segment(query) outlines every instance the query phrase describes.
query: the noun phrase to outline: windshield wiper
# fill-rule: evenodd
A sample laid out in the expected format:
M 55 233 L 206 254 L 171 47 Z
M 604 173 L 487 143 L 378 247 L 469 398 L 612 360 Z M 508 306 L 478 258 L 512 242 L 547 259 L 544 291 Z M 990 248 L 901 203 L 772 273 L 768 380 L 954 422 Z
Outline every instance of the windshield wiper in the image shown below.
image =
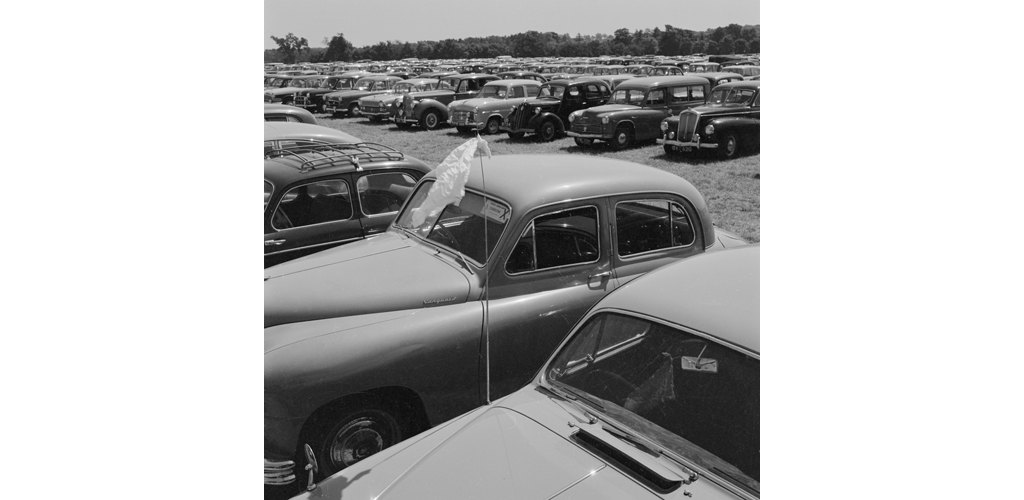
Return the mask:
M 577 402 L 577 398 L 568 392 L 551 386 L 540 385 L 539 387 L 543 388 L 547 391 L 557 396 L 574 407 L 581 412 L 588 423 L 593 424 L 599 420 L 594 414 Z M 570 422 L 570 426 L 575 425 Z
M 446 237 L 454 243 L 456 253 L 460 258 L 462 264 L 465 268 L 471 275 L 476 275 L 466 261 L 465 258 L 460 249 L 460 246 L 458 241 L 450 231 L 443 223 L 439 222 L 435 224 L 435 229 L 439 228 L 444 230 Z

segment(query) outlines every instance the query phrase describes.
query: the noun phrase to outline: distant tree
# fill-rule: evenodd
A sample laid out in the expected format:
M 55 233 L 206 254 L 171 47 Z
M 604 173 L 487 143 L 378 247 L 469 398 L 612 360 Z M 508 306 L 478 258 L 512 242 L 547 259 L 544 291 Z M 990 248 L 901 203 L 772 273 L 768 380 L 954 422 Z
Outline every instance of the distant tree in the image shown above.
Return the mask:
M 615 31 L 613 40 L 623 45 L 628 45 L 632 42 L 631 37 L 630 31 L 626 28 L 621 28 L 616 30 Z
M 733 52 L 740 54 L 748 52 L 748 43 L 746 39 L 741 38 L 736 40 L 733 44 Z
M 274 36 L 269 37 L 280 47 L 277 49 L 285 58 L 285 62 L 289 64 L 295 63 L 297 58 L 303 48 L 309 48 L 308 41 L 304 38 L 297 37 L 292 33 L 288 33 L 288 35 L 282 38 Z
M 748 27 L 743 27 L 738 37 L 741 38 L 748 40 L 748 41 L 755 38 L 759 38 L 759 32 L 756 27 L 750 26 L 746 26 Z
M 327 50 L 323 57 L 327 61 L 349 61 L 352 55 L 351 53 L 353 48 L 352 44 L 345 39 L 342 33 L 338 33 L 328 41 L 324 40 L 327 46 Z
M 662 55 L 671 56 L 679 55 L 679 41 L 677 33 L 673 30 L 666 30 L 659 43 L 659 49 L 658 54 Z
M 404 44 L 399 52 L 398 57 L 400 59 L 405 59 L 410 58 L 417 57 L 415 50 L 412 45 L 408 42 L 404 43 Z
M 747 48 L 748 53 L 755 53 L 759 54 L 760 52 L 759 39 L 753 39 L 755 40 L 751 40 L 748 44 L 748 50 Z
M 741 37 L 743 27 L 737 24 L 733 23 L 725 27 L 726 34 L 732 35 L 733 39 L 736 39 Z

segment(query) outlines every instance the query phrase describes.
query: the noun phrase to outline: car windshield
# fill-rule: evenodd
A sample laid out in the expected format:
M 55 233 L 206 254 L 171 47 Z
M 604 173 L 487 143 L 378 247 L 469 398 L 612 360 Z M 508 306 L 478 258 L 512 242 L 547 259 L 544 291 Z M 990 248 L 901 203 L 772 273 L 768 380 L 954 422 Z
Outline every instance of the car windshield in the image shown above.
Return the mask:
M 272 81 L 270 85 L 274 87 L 285 87 L 292 80 L 289 78 L 277 78 Z
M 477 96 L 477 97 L 482 98 L 488 98 L 488 97 L 501 99 L 505 98 L 508 93 L 507 87 L 503 86 L 489 85 L 485 85 Z
M 421 184 L 405 206 L 394 225 L 419 237 L 460 253 L 480 266 L 484 264 L 504 230 L 512 210 L 508 205 L 492 198 L 485 199 L 480 195 L 468 191 L 457 206 L 449 204 L 442 209 L 431 210 L 427 197 L 430 189 L 436 184 L 432 181 L 428 181 Z M 487 237 L 487 246 L 485 250 L 485 226 Z
M 431 89 L 431 84 L 419 83 L 420 84 L 406 83 L 402 83 L 396 84 L 394 90 L 399 93 L 417 92 Z
M 539 93 L 539 97 L 548 97 L 557 99 L 561 99 L 562 96 L 565 90 L 566 86 L 562 85 L 557 85 L 545 84 L 541 86 Z
M 708 104 L 713 105 L 740 104 L 747 104 L 753 97 L 754 91 L 750 89 L 738 89 L 733 88 L 729 89 L 715 89 L 712 93 L 710 98 Z
M 644 92 L 641 90 L 631 89 L 629 90 L 618 90 L 614 91 L 607 104 L 625 104 L 636 105 L 638 106 L 642 104 L 644 96 Z
M 358 80 L 357 80 L 353 86 L 353 89 L 362 90 L 369 90 L 373 85 L 375 83 L 373 79 L 363 78 Z
M 592 412 L 654 442 L 675 454 L 693 462 L 734 484 L 755 493 L 759 493 L 759 359 L 752 355 L 710 340 L 706 337 L 646 319 L 614 313 L 602 313 L 591 317 L 559 352 L 544 373 L 544 382 L 577 394 L 594 403 Z

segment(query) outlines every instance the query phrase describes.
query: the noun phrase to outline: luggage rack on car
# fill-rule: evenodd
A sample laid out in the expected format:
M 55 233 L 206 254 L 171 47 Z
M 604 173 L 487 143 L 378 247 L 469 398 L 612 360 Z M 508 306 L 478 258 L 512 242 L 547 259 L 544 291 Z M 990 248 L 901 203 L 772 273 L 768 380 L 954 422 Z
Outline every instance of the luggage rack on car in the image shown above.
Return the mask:
M 376 143 L 365 142 L 344 144 L 345 143 L 330 143 L 314 140 L 303 140 L 304 144 L 273 149 L 265 152 L 265 159 L 272 159 L 288 157 L 300 162 L 296 168 L 301 172 L 336 165 L 340 161 L 345 161 L 355 166 L 357 171 L 361 170 L 360 161 L 399 161 L 404 159 L 404 154 L 389 147 Z

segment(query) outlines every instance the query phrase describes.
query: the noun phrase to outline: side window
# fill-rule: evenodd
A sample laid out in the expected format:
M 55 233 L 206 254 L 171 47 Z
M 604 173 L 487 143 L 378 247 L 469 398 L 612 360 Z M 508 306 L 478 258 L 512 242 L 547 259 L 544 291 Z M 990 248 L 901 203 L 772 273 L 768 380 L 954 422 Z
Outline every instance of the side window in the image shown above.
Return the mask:
M 690 89 L 691 96 L 691 100 L 700 101 L 705 101 L 705 95 L 703 86 L 691 86 Z
M 282 198 L 273 217 L 273 224 L 275 229 L 284 229 L 331 222 L 349 220 L 353 215 L 349 186 L 344 180 L 328 180 L 295 187 L 287 192 Z
M 580 94 L 579 88 L 574 86 L 569 88 L 569 95 L 573 97 L 578 97 Z
M 416 181 L 411 175 L 399 172 L 390 172 L 388 173 L 371 174 L 358 178 L 356 186 L 362 214 L 369 216 L 396 213 L 411 193 Z
M 691 245 L 695 238 L 693 227 L 686 213 L 679 204 L 665 200 L 636 200 L 616 203 L 616 238 L 618 255 L 622 257 L 674 247 L 681 247 Z
M 599 245 L 597 211 L 596 207 L 590 206 L 563 211 L 538 217 L 532 221 L 521 236 L 506 262 L 506 273 L 513 274 L 597 261 L 599 256 Z
M 531 86 L 526 88 L 526 96 L 529 97 L 537 97 L 539 94 L 540 87 L 535 86 Z
M 753 106 L 759 106 L 760 94 L 759 92 L 753 103 Z
M 673 87 L 669 89 L 668 88 L 669 100 L 670 103 L 677 103 L 684 102 L 688 101 L 688 92 L 687 87 Z
M 526 95 L 524 87 L 520 86 L 514 86 L 512 89 L 513 93 L 512 97 L 517 98 L 521 98 L 526 97 Z
M 661 105 L 665 105 L 665 91 L 662 89 L 656 89 L 658 90 L 653 90 L 648 94 L 646 102 L 646 106 Z
M 611 94 L 609 87 L 602 85 L 600 87 L 600 92 L 602 97 L 604 98 L 608 98 Z
M 586 98 L 591 99 L 598 98 L 600 94 L 597 86 L 593 84 L 588 84 L 586 87 Z
M 301 123 L 300 119 L 294 116 L 290 115 L 286 115 L 284 119 L 288 122 L 294 122 Z

